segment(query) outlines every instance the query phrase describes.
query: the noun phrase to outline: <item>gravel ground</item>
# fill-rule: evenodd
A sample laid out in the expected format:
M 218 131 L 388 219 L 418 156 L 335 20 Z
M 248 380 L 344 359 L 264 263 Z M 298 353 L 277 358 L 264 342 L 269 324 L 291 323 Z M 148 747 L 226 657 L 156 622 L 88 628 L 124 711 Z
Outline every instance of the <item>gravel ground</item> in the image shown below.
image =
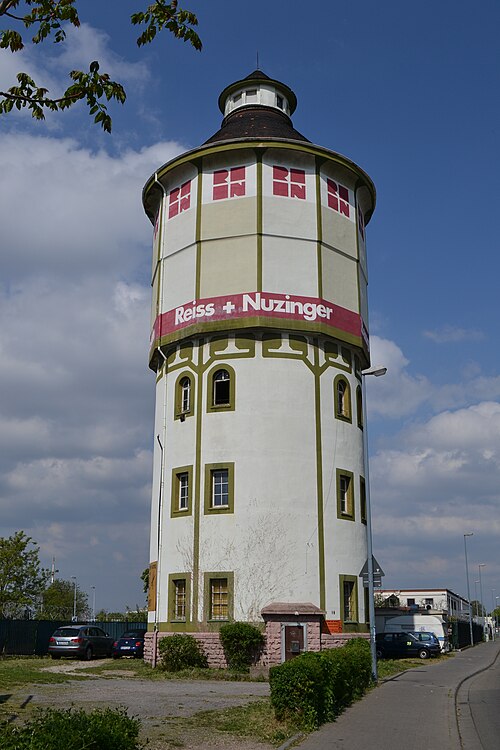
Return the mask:
M 142 680 L 135 677 L 126 678 L 124 670 L 119 670 L 114 680 L 112 671 L 107 672 L 108 678 L 99 678 L 89 675 L 88 679 L 61 684 L 32 685 L 32 694 L 19 693 L 11 697 L 17 706 L 26 708 L 47 707 L 68 708 L 73 705 L 88 710 L 98 707 L 125 708 L 131 716 L 141 719 L 143 739 L 148 739 L 148 750 L 170 750 L 170 748 L 226 750 L 267 750 L 271 745 L 240 739 L 229 738 L 218 732 L 208 737 L 206 729 L 176 727 L 176 719 L 192 716 L 198 712 L 244 705 L 268 695 L 270 686 L 263 682 L 181 681 L 176 680 L 154 681 Z M 91 668 L 106 662 L 101 660 L 89 662 L 67 662 L 48 667 L 46 671 L 72 673 L 76 669 Z

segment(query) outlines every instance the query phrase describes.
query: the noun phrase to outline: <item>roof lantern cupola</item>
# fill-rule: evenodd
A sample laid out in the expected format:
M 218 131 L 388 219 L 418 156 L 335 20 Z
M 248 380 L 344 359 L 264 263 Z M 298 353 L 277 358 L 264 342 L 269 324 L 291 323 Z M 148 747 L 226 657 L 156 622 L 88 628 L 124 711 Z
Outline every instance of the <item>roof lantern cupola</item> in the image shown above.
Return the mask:
M 219 98 L 219 106 L 225 117 L 239 107 L 258 106 L 273 107 L 290 116 L 295 111 L 297 103 L 296 96 L 290 88 L 281 82 L 270 78 L 260 70 L 256 70 L 244 79 L 233 83 L 224 89 Z
M 255 70 L 246 77 L 227 86 L 219 96 L 219 107 L 224 116 L 221 129 L 205 142 L 207 143 L 245 138 L 275 138 L 310 142 L 294 128 L 290 118 L 297 106 L 297 99 L 294 93 L 287 85 L 269 77 L 262 70 Z

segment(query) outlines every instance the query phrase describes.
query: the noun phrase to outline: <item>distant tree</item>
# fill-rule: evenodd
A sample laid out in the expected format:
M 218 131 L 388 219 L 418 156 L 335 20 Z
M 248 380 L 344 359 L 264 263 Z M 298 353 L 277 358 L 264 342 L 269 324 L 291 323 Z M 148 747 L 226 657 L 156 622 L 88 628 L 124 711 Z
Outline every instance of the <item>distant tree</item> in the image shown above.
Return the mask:
M 475 616 L 484 617 L 486 614 L 486 610 L 484 606 L 477 600 L 471 600 L 470 605 L 471 603 L 472 612 L 473 616 Z
M 149 567 L 145 568 L 140 577 L 143 583 L 143 590 L 147 597 L 149 589 Z
M 96 615 L 96 621 L 103 622 L 120 622 L 125 621 L 126 617 L 124 613 L 118 612 L 108 612 L 102 608 Z
M 43 593 L 40 607 L 37 615 L 38 619 L 66 619 L 70 620 L 73 616 L 74 609 L 75 585 L 71 580 L 57 579 L 47 587 Z M 76 616 L 78 620 L 88 619 L 90 616 L 90 610 L 88 604 L 88 598 L 86 593 L 80 590 L 76 583 Z
M 0 618 L 14 618 L 24 616 L 26 608 L 35 608 L 37 600 L 44 589 L 50 574 L 49 570 L 41 567 L 39 557 L 39 549 L 36 543 L 21 530 L 8 537 L 0 537 Z
M 19 110 L 23 108 L 30 110 L 33 119 L 44 120 L 44 110 L 57 111 L 66 109 L 83 100 L 89 108 L 89 114 L 94 116 L 94 122 L 101 124 L 105 131 L 110 132 L 112 123 L 104 101 L 114 100 L 124 103 L 127 96 L 121 84 L 110 79 L 109 74 L 100 72 L 99 61 L 94 61 L 89 64 L 88 72 L 73 70 L 68 73 L 72 83 L 59 98 L 48 97 L 48 88 L 39 87 L 27 73 L 17 73 L 17 85 L 0 92 L 0 113 L 8 113 L 15 107 Z M 33 28 L 35 32 L 29 41 L 37 45 L 51 36 L 56 44 L 66 39 L 66 29 L 71 25 L 78 28 L 80 24 L 76 0 L 0 0 L 0 17 L 8 17 L 9 25 L 17 27 L 0 30 L 0 48 L 7 49 L 14 53 L 24 48 L 25 44 L 19 28 L 29 29 Z M 132 14 L 131 24 L 145 27 L 137 39 L 138 46 L 149 44 L 161 30 L 167 30 L 175 37 L 188 42 L 197 50 L 201 49 L 201 41 L 194 28 L 198 22 L 194 13 L 179 7 L 177 0 L 156 0 L 142 11 Z M 20 16 L 16 11 L 21 4 Z

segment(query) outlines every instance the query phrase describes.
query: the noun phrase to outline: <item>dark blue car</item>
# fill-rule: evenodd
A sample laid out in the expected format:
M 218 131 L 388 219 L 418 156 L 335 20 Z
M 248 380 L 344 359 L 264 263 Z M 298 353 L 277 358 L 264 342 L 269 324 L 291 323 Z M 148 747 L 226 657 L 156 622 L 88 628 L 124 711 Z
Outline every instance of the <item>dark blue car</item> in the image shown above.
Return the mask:
M 147 631 L 143 629 L 128 630 L 113 644 L 112 657 L 115 659 L 124 656 L 129 656 L 142 659 L 144 651 L 144 643 L 145 635 Z

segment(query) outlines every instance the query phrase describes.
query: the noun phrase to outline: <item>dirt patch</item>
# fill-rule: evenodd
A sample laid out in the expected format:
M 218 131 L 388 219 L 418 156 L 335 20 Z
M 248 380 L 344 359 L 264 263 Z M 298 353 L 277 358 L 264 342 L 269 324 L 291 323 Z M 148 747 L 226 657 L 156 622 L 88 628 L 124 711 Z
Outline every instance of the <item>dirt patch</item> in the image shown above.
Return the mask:
M 203 711 L 218 710 L 235 706 L 242 706 L 261 699 L 269 694 L 268 683 L 257 682 L 177 681 L 178 680 L 150 681 L 127 677 L 120 671 L 120 679 L 112 677 L 112 672 L 107 672 L 107 678 L 98 678 L 89 674 L 88 679 L 59 684 L 33 685 L 29 696 L 25 690 L 12 695 L 9 702 L 12 715 L 18 715 L 20 720 L 35 709 L 48 707 L 67 708 L 72 706 L 89 710 L 100 707 L 125 708 L 130 715 L 141 719 L 142 739 L 148 739 L 148 750 L 172 750 L 177 747 L 186 750 L 233 750 L 268 750 L 273 746 L 241 738 L 235 738 L 222 732 L 212 732 L 193 726 L 186 727 L 182 720 Z M 70 662 L 57 664 L 46 668 L 49 672 L 63 672 L 83 676 L 85 668 L 96 667 L 100 662 L 96 660 L 88 664 L 84 662 Z

